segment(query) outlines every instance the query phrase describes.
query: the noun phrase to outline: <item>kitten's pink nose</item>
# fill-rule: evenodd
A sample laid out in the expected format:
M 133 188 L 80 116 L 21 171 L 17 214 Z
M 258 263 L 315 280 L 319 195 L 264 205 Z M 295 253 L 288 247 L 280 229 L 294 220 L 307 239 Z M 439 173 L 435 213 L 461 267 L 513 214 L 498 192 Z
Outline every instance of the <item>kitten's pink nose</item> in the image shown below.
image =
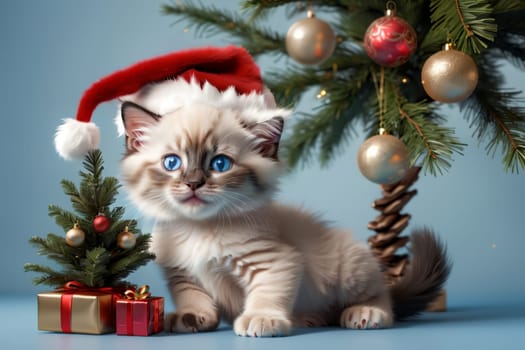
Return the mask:
M 194 191 L 199 188 L 203 186 L 205 182 L 201 180 L 197 181 L 190 181 L 186 182 L 186 185 L 193 191 Z

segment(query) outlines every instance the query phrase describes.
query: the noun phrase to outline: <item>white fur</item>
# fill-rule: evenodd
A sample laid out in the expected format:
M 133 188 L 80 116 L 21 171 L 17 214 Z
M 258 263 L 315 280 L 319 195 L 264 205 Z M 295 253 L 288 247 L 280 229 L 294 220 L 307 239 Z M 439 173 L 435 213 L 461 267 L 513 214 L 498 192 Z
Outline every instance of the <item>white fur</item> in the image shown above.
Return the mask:
M 201 87 L 200 83 L 192 79 L 190 83 L 181 78 L 173 80 L 169 80 L 164 82 L 151 84 L 146 86 L 137 92 L 120 98 L 121 102 L 133 102 L 154 113 L 163 116 L 185 106 L 192 106 L 197 104 L 211 106 L 220 109 L 229 109 L 241 112 L 246 121 L 251 122 L 260 122 L 268 120 L 276 116 L 287 117 L 292 112 L 287 109 L 277 108 L 272 94 L 267 88 L 260 94 L 253 92 L 247 95 L 238 95 L 233 86 L 222 92 L 207 82 Z M 125 133 L 120 108 L 119 108 L 115 121 L 120 137 Z
M 97 126 L 93 123 L 81 122 L 75 119 L 67 118 L 63 122 L 57 129 L 55 136 L 55 147 L 60 156 L 66 160 L 79 159 L 83 158 L 89 151 L 98 148 L 100 137 L 100 132 Z

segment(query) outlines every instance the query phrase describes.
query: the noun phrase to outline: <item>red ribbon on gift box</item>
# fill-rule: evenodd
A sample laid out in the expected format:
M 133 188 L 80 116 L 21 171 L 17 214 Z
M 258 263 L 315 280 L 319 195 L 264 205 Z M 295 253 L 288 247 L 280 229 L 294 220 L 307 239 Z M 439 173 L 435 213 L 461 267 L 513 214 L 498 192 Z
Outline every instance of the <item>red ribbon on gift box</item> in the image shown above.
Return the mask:
M 113 294 L 114 297 L 122 292 L 123 288 L 108 287 L 90 288 L 77 281 L 68 281 L 62 288 L 58 288 L 57 291 L 63 293 L 61 297 L 60 316 L 62 332 L 67 333 L 71 333 L 72 331 L 71 327 L 72 309 L 73 298 L 75 293 L 84 292 L 100 292 L 109 294 Z

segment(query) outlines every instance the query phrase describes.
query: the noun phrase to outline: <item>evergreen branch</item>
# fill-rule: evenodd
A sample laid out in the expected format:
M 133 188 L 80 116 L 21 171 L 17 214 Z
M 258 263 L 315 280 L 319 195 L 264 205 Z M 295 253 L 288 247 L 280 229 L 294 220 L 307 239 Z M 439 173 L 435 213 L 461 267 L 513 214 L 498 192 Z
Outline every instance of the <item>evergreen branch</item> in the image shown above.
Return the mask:
M 38 285 L 43 284 L 57 287 L 66 283 L 71 280 L 69 275 L 55 270 L 51 268 L 37 264 L 27 263 L 24 266 L 24 272 L 35 272 L 43 275 L 38 277 L 33 278 L 33 284 Z
M 48 214 L 50 217 L 54 217 L 56 224 L 61 227 L 65 232 L 73 227 L 74 223 L 82 221 L 77 216 L 70 212 L 63 209 L 58 206 L 54 205 L 48 205 Z
M 521 91 L 501 89 L 502 77 L 496 73 L 495 64 L 489 55 L 485 55 L 478 60 L 479 74 L 480 78 L 476 89 L 471 97 L 460 104 L 461 111 L 465 110 L 465 117 L 474 131 L 475 136 L 481 141 L 487 141 L 486 148 L 488 154 L 493 156 L 500 147 L 504 156 L 503 160 L 505 169 L 516 173 L 525 168 L 525 108 L 518 106 L 525 101 L 520 97 Z
M 316 114 L 302 114 L 303 118 L 294 124 L 292 135 L 284 141 L 285 155 L 290 166 L 294 167 L 301 163 L 306 164 L 311 158 L 312 153 L 316 146 L 320 145 L 319 159 L 322 165 L 327 165 L 332 157 L 331 152 L 341 146 L 344 138 L 349 136 L 353 124 L 360 120 L 369 116 L 364 109 L 366 105 L 366 98 L 370 93 L 371 88 L 370 83 L 366 81 L 368 75 L 368 71 L 360 71 L 361 75 L 356 75 L 354 80 L 344 81 L 334 79 L 327 82 L 326 87 L 329 95 L 326 102 L 319 107 Z
M 489 2 L 493 8 L 494 9 L 494 13 L 511 12 L 522 10 L 525 10 L 525 4 L 523 1 L 517 0 L 489 0 Z
M 91 182 L 91 178 L 93 179 L 92 181 L 97 185 L 99 184 L 102 177 L 102 173 L 104 169 L 103 164 L 103 160 L 101 151 L 97 149 L 98 150 L 93 150 L 89 152 L 86 156 L 83 161 L 83 166 L 87 171 L 86 175 L 89 175 Z
M 240 39 L 240 44 L 248 50 L 251 54 L 255 56 L 262 53 L 273 52 L 286 53 L 283 37 L 276 33 L 269 30 L 256 27 L 252 22 L 243 20 L 241 16 L 217 8 L 213 6 L 206 6 L 202 4 L 196 5 L 189 1 L 183 1 L 177 4 L 167 5 L 163 5 L 162 9 L 164 14 L 178 16 L 183 20 L 191 20 L 197 31 L 197 35 L 204 36 L 209 36 L 216 35 L 221 32 L 227 33 L 235 38 Z
M 98 190 L 98 202 L 99 208 L 107 208 L 111 206 L 115 202 L 119 187 L 118 180 L 113 177 L 107 177 L 103 179 L 103 180 Z
M 495 60 L 504 59 L 508 60 L 514 67 L 525 71 L 525 38 L 518 37 L 517 35 L 505 33 L 500 33 L 497 38 L 496 42 L 491 49 L 491 55 Z M 497 49 L 499 53 L 494 50 L 492 49 Z
M 73 270 L 79 268 L 79 260 L 77 257 L 79 254 L 79 248 L 69 247 L 65 242 L 64 238 L 52 234 L 48 234 L 46 239 L 35 236 L 28 241 L 33 245 L 37 247 L 37 252 L 39 255 L 43 255 L 63 266 L 67 270 Z
M 149 252 L 148 250 L 151 239 L 151 235 L 143 235 L 137 234 L 135 230 L 136 236 L 136 243 L 133 248 L 123 251 L 119 254 L 118 259 L 114 259 L 108 266 L 109 273 L 116 279 L 124 279 L 132 272 L 141 266 L 145 265 L 150 261 L 154 259 L 155 255 Z
M 84 277 L 82 282 L 88 287 L 99 287 L 103 286 L 107 282 L 106 278 L 108 274 L 107 266 L 111 258 L 111 254 L 103 247 L 96 247 L 86 252 L 86 257 L 81 261 L 84 272 Z
M 287 106 L 292 106 L 298 103 L 304 93 L 309 88 L 313 86 L 318 86 L 323 80 L 315 70 L 311 69 L 297 69 L 291 68 L 284 71 L 272 72 L 268 73 L 267 78 L 265 81 L 267 85 L 272 92 L 278 105 Z
M 497 31 L 496 19 L 492 15 L 492 6 L 487 0 L 455 0 L 454 7 L 450 6 L 450 1 L 446 0 L 431 0 L 430 3 L 432 28 L 431 26 L 431 31 L 442 32 L 442 28 L 446 28 L 449 34 L 454 41 L 458 48 L 460 50 L 470 54 L 478 54 L 483 49 L 488 47 L 488 42 L 493 42 Z M 443 38 L 443 43 L 447 38 Z
M 78 197 L 79 196 L 79 192 L 75 184 L 71 181 L 64 179 L 62 180 L 61 181 L 61 185 L 63 190 L 66 195 L 70 196 L 74 196 Z
M 388 83 L 389 89 L 394 95 L 395 108 L 391 110 L 401 116 L 397 130 L 401 139 L 405 144 L 409 150 L 412 163 L 416 163 L 419 158 L 423 156 L 423 169 L 433 175 L 442 174 L 444 170 L 450 168 L 453 154 L 456 153 L 461 154 L 465 145 L 458 140 L 454 135 L 453 129 L 440 126 L 427 116 L 434 114 L 431 105 L 425 102 L 411 103 L 402 95 L 397 86 Z M 388 121 L 387 115 L 385 125 L 393 123 Z

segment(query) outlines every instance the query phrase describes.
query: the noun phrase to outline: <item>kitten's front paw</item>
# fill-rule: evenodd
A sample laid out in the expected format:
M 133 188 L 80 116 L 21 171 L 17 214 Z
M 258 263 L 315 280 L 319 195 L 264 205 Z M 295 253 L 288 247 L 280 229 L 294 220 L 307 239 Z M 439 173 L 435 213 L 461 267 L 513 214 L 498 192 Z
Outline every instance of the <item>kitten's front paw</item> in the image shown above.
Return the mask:
M 382 328 L 387 328 L 392 326 L 393 318 L 390 311 L 386 311 L 381 308 L 370 306 L 355 306 L 344 309 L 341 315 L 340 320 L 341 327 L 346 328 L 359 329 Z
M 191 333 L 214 330 L 219 324 L 218 316 L 213 312 L 209 312 L 198 310 L 182 309 L 168 315 L 167 320 L 169 327 L 168 331 L 180 333 Z
M 291 334 L 292 322 L 286 318 L 282 317 L 271 316 L 252 314 L 243 314 L 236 319 L 234 323 L 234 330 L 236 334 L 240 336 L 263 337 L 285 336 Z

